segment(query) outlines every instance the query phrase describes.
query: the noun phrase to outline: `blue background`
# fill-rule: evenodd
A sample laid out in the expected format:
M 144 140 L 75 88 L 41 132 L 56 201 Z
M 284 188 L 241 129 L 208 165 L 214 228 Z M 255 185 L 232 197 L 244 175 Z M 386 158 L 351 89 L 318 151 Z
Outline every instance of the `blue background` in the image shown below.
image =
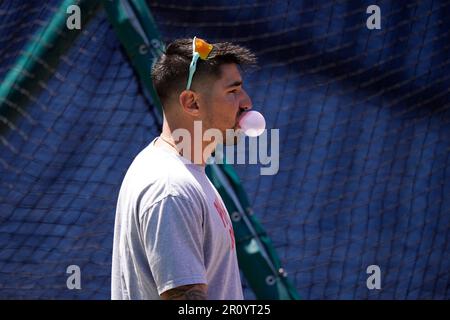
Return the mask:
M 280 129 L 280 171 L 275 176 L 260 176 L 258 165 L 235 165 L 255 211 L 267 230 L 292 281 L 303 299 L 449 299 L 450 149 L 450 93 L 450 1 L 438 1 L 193 1 L 185 2 L 164 0 L 148 2 L 166 44 L 176 38 L 199 36 L 211 42 L 232 41 L 253 49 L 259 60 L 259 68 L 245 76 L 245 87 L 252 98 L 255 108 L 265 115 L 268 128 Z M 155 111 L 144 95 L 137 78 L 104 12 L 100 10 L 71 48 L 62 58 L 55 73 L 11 127 L 0 135 L 0 298 L 108 299 L 110 295 L 110 268 L 115 205 L 120 185 L 127 168 L 136 154 L 158 134 Z M 14 65 L 15 60 L 38 28 L 47 23 L 60 1 L 8 1 L 0 3 L 0 80 Z M 67 290 L 66 267 L 73 264 L 81 266 L 82 290 Z M 381 6 L 381 30 L 368 30 L 366 9 L 371 3 Z M 381 290 L 368 290 L 366 268 L 374 264 L 381 267 Z M 245 285 L 245 298 L 255 298 L 250 289 Z

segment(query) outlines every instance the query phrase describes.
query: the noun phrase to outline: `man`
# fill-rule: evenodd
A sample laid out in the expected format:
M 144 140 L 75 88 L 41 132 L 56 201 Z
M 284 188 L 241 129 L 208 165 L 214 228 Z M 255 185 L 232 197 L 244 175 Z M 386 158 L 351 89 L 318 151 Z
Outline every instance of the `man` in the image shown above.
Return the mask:
M 255 57 L 248 49 L 229 43 L 209 44 L 203 40 L 194 38 L 177 40 L 168 45 L 165 54 L 157 61 L 152 70 L 153 83 L 163 105 L 164 121 L 161 135 L 140 152 L 129 168 L 122 184 L 117 204 L 112 265 L 112 299 L 243 299 L 232 224 L 222 199 L 205 174 L 206 157 L 215 149 L 208 147 L 211 143 L 202 141 L 202 133 L 215 128 L 222 134 L 223 140 L 214 142 L 226 144 L 227 129 L 238 129 L 239 118 L 244 111 L 251 109 L 251 100 L 243 88 L 243 82 L 238 66 L 255 64 Z M 177 138 L 175 131 L 188 132 L 190 137 Z M 195 132 L 196 122 L 201 124 L 201 135 Z M 200 152 L 203 156 L 195 157 Z M 180 147 L 182 141 L 185 147 Z

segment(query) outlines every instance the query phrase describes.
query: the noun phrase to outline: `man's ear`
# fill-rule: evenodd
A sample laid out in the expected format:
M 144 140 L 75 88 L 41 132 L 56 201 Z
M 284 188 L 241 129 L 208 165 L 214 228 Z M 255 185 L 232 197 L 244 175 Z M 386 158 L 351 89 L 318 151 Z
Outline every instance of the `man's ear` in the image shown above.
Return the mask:
M 199 114 L 199 107 L 197 103 L 198 97 L 197 93 L 191 90 L 183 90 L 179 96 L 179 102 L 183 110 L 187 113 L 192 116 L 198 116 Z

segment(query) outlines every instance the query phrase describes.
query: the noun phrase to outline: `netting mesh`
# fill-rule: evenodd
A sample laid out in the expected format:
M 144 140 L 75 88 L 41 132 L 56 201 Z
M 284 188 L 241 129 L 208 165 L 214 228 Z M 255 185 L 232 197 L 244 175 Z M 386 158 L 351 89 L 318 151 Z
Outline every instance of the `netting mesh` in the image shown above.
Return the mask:
M 183 4 L 166 0 L 148 2 L 165 41 L 196 35 L 212 42 L 233 41 L 251 48 L 259 58 L 259 69 L 245 77 L 245 86 L 257 110 L 263 111 L 269 128 L 280 128 L 280 170 L 276 176 L 261 176 L 256 165 L 235 165 L 256 212 L 271 236 L 283 264 L 303 299 L 382 299 L 449 298 L 449 276 L 450 174 L 449 170 L 450 60 L 450 1 L 378 1 L 382 15 L 382 30 L 367 30 L 365 8 L 373 3 L 362 1 L 269 1 L 243 4 L 239 1 L 190 1 Z M 68 52 L 62 58 L 55 73 L 28 106 L 18 106 L 23 116 L 15 120 L 1 119 L 10 129 L 0 132 L 0 298 L 109 298 L 112 239 L 115 205 L 121 181 L 131 160 L 159 131 L 153 107 L 144 96 L 138 81 L 104 13 L 101 9 Z M 10 69 L 37 27 L 46 24 L 60 2 L 4 1 L 0 5 L 0 80 Z M 65 269 L 72 264 L 81 266 L 82 290 L 67 290 Z M 367 290 L 368 265 L 380 265 L 382 290 Z M 250 289 L 244 288 L 247 299 L 254 296 Z
M 63 56 L 55 74 L 44 86 L 34 103 L 22 109 L 25 116 L 14 124 L 15 128 L 2 133 L 0 210 L 1 214 L 0 257 L 0 296 L 4 298 L 108 298 L 110 293 L 110 272 L 115 203 L 122 178 L 131 159 L 158 130 L 133 72 L 104 13 L 100 12 L 97 18 L 84 28 L 84 32 L 67 54 Z M 14 4 L 2 9 L 1 47 L 11 56 L 17 56 L 24 47 L 8 45 L 16 38 L 24 37 L 24 42 L 33 36 L 29 28 L 43 23 L 40 16 L 50 16 L 58 4 L 48 4 L 42 7 L 40 3 L 19 4 L 22 16 L 39 8 L 41 12 L 36 13 L 36 21 L 30 20 L 28 28 L 17 28 L 15 24 L 16 18 L 12 15 Z M 70 265 L 78 265 L 81 269 L 82 290 L 68 290 L 66 284 L 66 268 Z M 2 65 L 2 73 L 14 66 L 12 61 Z

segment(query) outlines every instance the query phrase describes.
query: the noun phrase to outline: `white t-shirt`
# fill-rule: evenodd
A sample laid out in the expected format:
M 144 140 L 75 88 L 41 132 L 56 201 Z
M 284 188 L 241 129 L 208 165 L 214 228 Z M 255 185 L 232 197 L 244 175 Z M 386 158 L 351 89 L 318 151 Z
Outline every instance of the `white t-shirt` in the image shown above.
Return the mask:
M 206 175 L 203 166 L 193 164 L 176 153 L 154 145 L 156 138 L 136 157 L 127 172 L 122 184 L 117 202 L 112 263 L 112 299 L 160 299 L 160 294 L 175 287 L 191 284 L 208 284 L 208 299 L 227 300 L 243 299 L 242 288 L 236 254 L 236 249 L 232 225 L 226 208 L 220 196 Z

